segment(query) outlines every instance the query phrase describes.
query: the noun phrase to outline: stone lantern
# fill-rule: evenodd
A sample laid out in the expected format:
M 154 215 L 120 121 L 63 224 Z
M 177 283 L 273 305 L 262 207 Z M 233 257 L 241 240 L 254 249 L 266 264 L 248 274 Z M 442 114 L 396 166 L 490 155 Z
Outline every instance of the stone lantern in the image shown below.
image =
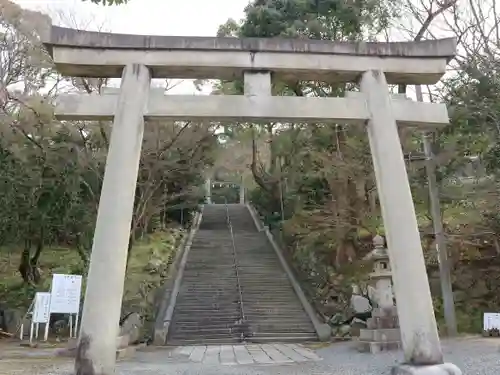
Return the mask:
M 379 308 L 391 308 L 394 306 L 392 286 L 392 279 L 391 268 L 388 254 L 384 244 L 384 239 L 378 235 L 373 238 L 374 250 L 369 255 L 369 259 L 373 260 L 373 269 L 369 279 L 372 281 L 375 292 L 375 300 Z
M 393 297 L 391 268 L 388 254 L 384 244 L 384 239 L 377 235 L 373 240 L 374 250 L 366 257 L 373 261 L 373 268 L 370 277 L 374 291 L 372 298 L 377 305 L 372 311 L 372 317 L 367 320 L 367 329 L 361 329 L 358 344 L 358 350 L 365 352 L 376 353 L 380 351 L 398 349 L 401 347 L 401 337 L 397 312 Z

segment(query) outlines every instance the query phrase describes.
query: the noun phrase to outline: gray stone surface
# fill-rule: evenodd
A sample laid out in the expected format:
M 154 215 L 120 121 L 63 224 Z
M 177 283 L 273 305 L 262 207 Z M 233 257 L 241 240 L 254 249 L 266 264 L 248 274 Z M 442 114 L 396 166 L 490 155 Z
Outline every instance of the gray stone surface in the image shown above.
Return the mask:
M 441 57 L 452 58 L 456 51 L 456 38 L 451 38 L 436 40 L 428 40 L 417 42 L 339 42 L 296 39 L 261 38 L 203 37 L 140 35 L 121 34 L 85 31 L 68 28 L 53 26 L 50 35 L 44 42 L 49 45 L 75 46 L 83 48 L 123 48 L 150 50 L 204 50 L 262 52 L 286 52 L 332 54 L 353 55 L 366 55 L 404 57 Z
M 143 320 L 139 313 L 132 313 L 125 317 L 120 327 L 120 335 L 123 336 L 127 335 L 129 339 L 128 344 L 134 344 L 138 342 L 140 338 L 141 334 L 141 330 L 143 325 Z
M 369 301 L 366 297 L 359 295 L 354 294 L 351 298 L 351 306 L 354 311 L 358 314 L 368 312 L 372 310 L 372 307 Z
M 455 53 L 456 41 L 452 39 L 433 40 L 417 42 L 400 42 L 390 43 L 313 41 L 309 40 L 269 38 L 221 38 L 131 35 L 90 32 L 56 27 L 48 28 L 42 32 L 45 45 L 51 54 L 58 70 L 64 75 L 88 77 L 119 78 L 123 67 L 128 63 L 144 64 L 150 67 L 153 78 L 229 79 L 240 78 L 245 71 L 271 71 L 281 80 L 319 80 L 327 82 L 356 81 L 361 72 L 378 68 L 386 73 L 389 83 L 424 84 L 435 84 L 445 72 L 446 64 Z
M 220 364 L 212 365 L 191 362 L 188 357 L 175 354 L 174 351 L 158 350 L 142 353 L 138 352 L 135 359 L 119 363 L 117 374 L 124 375 L 246 375 L 339 375 L 389 375 L 393 367 L 402 361 L 402 352 L 383 352 L 376 356 L 356 352 L 352 343 L 340 343 L 315 351 L 324 360 L 279 364 L 262 364 L 225 366 Z M 446 360 L 458 366 L 466 375 L 494 375 L 498 373 L 498 339 L 474 338 L 464 338 L 453 341 L 444 340 L 443 349 Z M 37 373 L 41 375 L 71 375 L 72 364 L 63 366 L 56 366 L 52 371 L 46 370 Z

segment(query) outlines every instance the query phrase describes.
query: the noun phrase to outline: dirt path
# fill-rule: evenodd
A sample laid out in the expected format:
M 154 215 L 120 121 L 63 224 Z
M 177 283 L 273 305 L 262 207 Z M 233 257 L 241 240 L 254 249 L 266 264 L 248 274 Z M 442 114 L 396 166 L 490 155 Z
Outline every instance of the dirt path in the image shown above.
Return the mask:
M 9 340 L 0 340 L 0 375 L 33 374 L 33 375 L 50 373 L 52 369 L 71 363 L 71 359 L 62 357 L 56 357 L 55 352 L 60 345 L 45 345 L 40 348 L 21 347 L 19 341 Z
M 54 370 L 64 365 L 70 364 L 70 359 L 64 358 L 60 358 L 28 359 L 25 358 L 21 359 L 0 359 L 0 375 L 10 375 L 25 374 L 34 375 L 51 373 Z

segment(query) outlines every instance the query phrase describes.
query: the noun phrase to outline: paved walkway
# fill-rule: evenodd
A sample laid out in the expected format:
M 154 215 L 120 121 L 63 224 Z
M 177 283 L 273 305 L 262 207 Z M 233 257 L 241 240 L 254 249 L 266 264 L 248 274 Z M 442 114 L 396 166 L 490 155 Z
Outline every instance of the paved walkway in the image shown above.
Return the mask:
M 231 366 L 240 365 L 250 365 L 267 364 L 267 365 L 300 363 L 305 362 L 322 360 L 315 352 L 300 345 L 292 344 L 264 344 L 262 345 L 229 345 L 207 346 L 189 346 L 176 348 L 172 353 L 172 357 L 187 358 L 189 361 L 203 364 Z
M 317 350 L 306 349 L 301 346 L 280 345 L 220 346 L 215 347 L 167 348 L 149 349 L 144 352 L 139 352 L 134 359 L 118 363 L 117 375 L 284 375 L 389 375 L 392 366 L 402 362 L 402 352 L 384 352 L 374 355 L 356 352 L 353 342 L 346 342 L 331 345 Z M 487 339 L 477 337 L 442 341 L 446 361 L 454 363 L 462 369 L 464 375 L 498 375 L 500 366 L 500 339 L 496 338 Z M 14 364 L 0 360 L 0 375 L 28 374 L 33 375 L 73 375 L 73 362 L 67 358 L 63 364 L 61 359 L 54 362 L 52 366 L 36 366 L 34 362 L 25 360 L 14 368 Z M 278 358 L 274 349 L 280 353 Z M 264 358 L 270 362 L 264 364 Z M 315 358 L 308 358 L 312 353 Z

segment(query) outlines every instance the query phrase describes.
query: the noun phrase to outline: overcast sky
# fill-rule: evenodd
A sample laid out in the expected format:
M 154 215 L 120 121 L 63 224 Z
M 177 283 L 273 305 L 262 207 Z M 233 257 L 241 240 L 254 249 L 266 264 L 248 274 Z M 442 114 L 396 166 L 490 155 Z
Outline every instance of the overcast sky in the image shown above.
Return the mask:
M 239 20 L 243 17 L 243 10 L 250 0 L 129 0 L 129 4 L 109 7 L 100 6 L 79 0 L 13 0 L 25 8 L 43 11 L 51 15 L 53 22 L 65 26 L 83 28 L 89 30 L 100 30 L 118 33 L 158 35 L 199 36 L 215 36 L 219 25 L 225 23 L 227 19 L 232 18 Z M 171 93 L 194 93 L 194 88 L 191 82 L 185 82 L 176 87 Z
M 67 14 L 73 14 L 81 22 L 92 20 L 93 25 L 88 25 L 91 29 L 104 23 L 112 32 L 125 33 L 167 35 L 214 36 L 219 25 L 223 23 L 229 18 L 241 19 L 243 15 L 243 9 L 249 1 L 243 0 L 130 0 L 129 4 L 117 6 L 107 7 L 92 4 L 88 1 L 84 2 L 80 0 L 15 0 L 15 2 L 27 8 L 35 9 L 53 13 L 61 12 Z
M 52 16 L 53 23 L 68 27 L 74 27 L 82 29 L 107 31 L 117 33 L 161 35 L 198 36 L 215 36 L 218 27 L 230 18 L 240 20 L 244 17 L 243 10 L 250 0 L 131 0 L 125 5 L 107 7 L 93 4 L 89 1 L 73 0 L 13 0 L 17 3 L 26 8 L 42 11 Z M 168 92 L 171 94 L 199 94 L 190 80 L 179 83 L 175 81 L 176 87 Z M 396 40 L 406 40 L 408 37 L 398 35 L 391 33 L 391 39 Z M 434 32 L 439 37 L 452 36 L 448 33 L 442 34 L 439 29 Z M 206 86 L 201 94 L 209 94 L 212 87 Z M 111 85 L 119 85 L 119 80 L 112 80 Z M 164 84 L 154 81 L 153 85 Z

